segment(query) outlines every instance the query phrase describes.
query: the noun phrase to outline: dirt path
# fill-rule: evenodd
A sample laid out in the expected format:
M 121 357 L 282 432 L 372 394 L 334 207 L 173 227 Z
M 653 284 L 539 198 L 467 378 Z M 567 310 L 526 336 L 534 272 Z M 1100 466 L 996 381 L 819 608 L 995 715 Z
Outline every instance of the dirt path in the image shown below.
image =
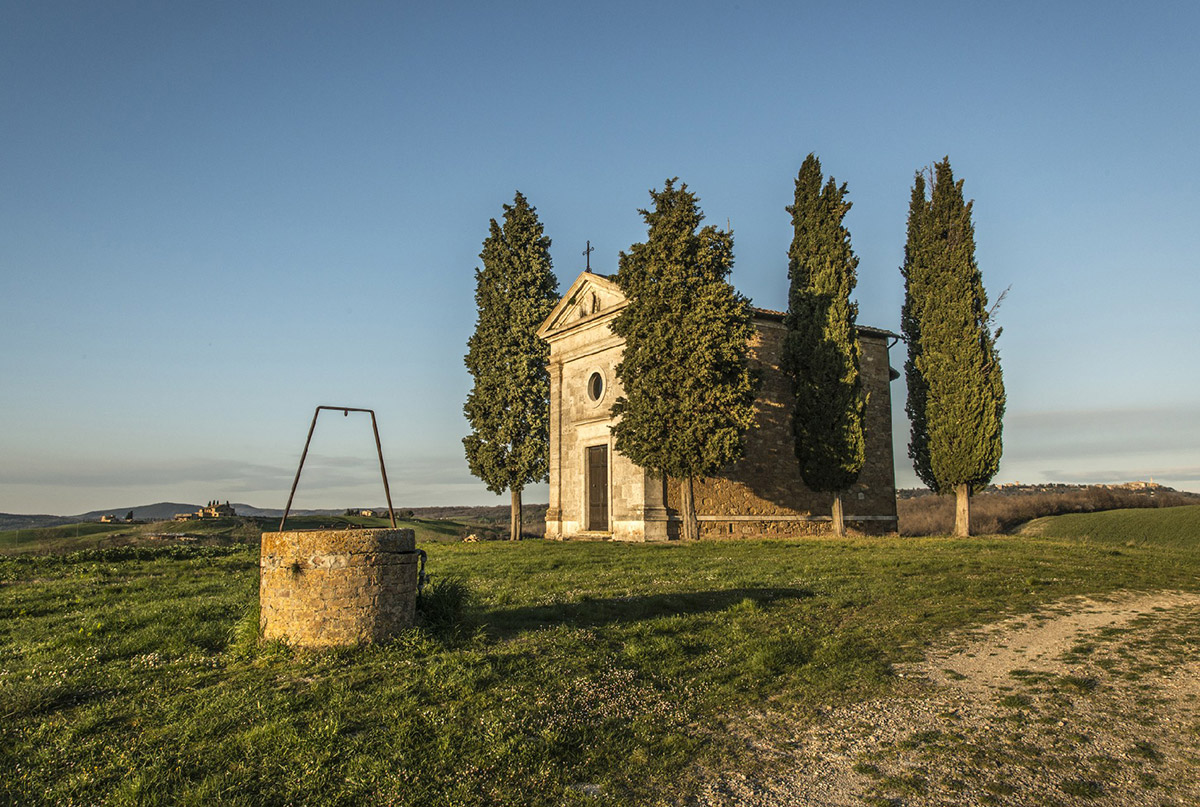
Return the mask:
M 967 647 L 951 654 L 936 654 L 917 669 L 936 683 L 953 683 L 962 688 L 980 691 L 1011 683 L 1010 672 L 1015 669 L 1025 669 L 1036 672 L 1064 673 L 1066 663 L 1063 658 L 1081 641 L 1094 632 L 1120 630 L 1136 619 L 1179 607 L 1200 604 L 1200 595 L 1181 592 L 1157 592 L 1149 594 L 1123 596 L 1108 601 L 1077 598 L 1059 603 L 1053 608 L 1033 616 L 1006 620 L 977 633 Z
M 815 725 L 797 727 L 766 718 L 748 726 L 744 737 L 762 763 L 760 774 L 714 777 L 690 804 L 777 807 L 796 805 L 1200 805 L 1200 594 L 1164 591 L 1151 593 L 1125 593 L 1105 600 L 1072 598 L 1036 614 L 1002 622 L 960 638 L 954 646 L 933 652 L 925 661 L 896 670 L 915 687 L 915 696 L 856 704 L 826 712 Z

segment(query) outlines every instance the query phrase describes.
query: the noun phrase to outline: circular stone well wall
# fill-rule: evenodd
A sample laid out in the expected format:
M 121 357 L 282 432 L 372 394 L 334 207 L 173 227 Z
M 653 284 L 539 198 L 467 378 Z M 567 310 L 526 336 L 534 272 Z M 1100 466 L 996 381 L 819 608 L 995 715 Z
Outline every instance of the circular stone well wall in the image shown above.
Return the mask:
M 414 622 L 419 566 L 414 533 L 411 529 L 345 529 L 341 530 L 310 530 L 263 533 L 260 562 L 260 625 L 264 639 L 281 639 L 298 646 L 331 646 L 386 641 Z

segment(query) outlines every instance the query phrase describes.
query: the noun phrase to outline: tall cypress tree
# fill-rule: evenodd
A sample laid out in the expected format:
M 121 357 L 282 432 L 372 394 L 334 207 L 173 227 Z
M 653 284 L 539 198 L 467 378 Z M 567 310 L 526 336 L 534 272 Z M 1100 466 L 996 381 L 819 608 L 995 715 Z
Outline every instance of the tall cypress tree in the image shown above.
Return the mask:
M 909 348 L 905 367 L 908 390 L 907 410 L 911 423 L 909 454 L 919 477 L 936 493 L 956 493 L 955 535 L 970 535 L 969 497 L 988 483 L 997 471 L 1002 451 L 1002 421 L 1005 405 L 1005 394 L 992 323 L 981 275 L 975 260 L 971 203 L 964 200 L 962 180 L 955 182 L 948 157 L 935 166 L 928 200 L 925 179 L 918 171 L 912 191 L 904 266 L 905 300 L 902 312 L 902 332 Z
M 841 493 L 856 481 L 865 461 L 864 415 L 865 407 L 859 368 L 860 352 L 856 326 L 857 305 L 849 300 L 856 283 L 857 260 L 843 221 L 852 204 L 846 200 L 846 184 L 838 186 L 832 176 L 823 184 L 820 161 L 811 152 L 803 163 L 796 180 L 794 205 L 786 208 L 792 215 L 794 237 L 788 254 L 790 289 L 781 369 L 791 378 L 795 399 L 792 420 L 796 455 L 805 484 L 813 490 L 834 492 L 832 518 L 835 535 L 845 535 Z
M 698 537 L 692 482 L 695 477 L 711 476 L 743 455 L 743 435 L 752 423 L 755 389 L 746 359 L 753 328 L 748 303 L 726 280 L 733 264 L 733 234 L 709 225 L 697 231 L 703 216 L 696 196 L 672 178 L 661 191 L 650 191 L 654 209 L 639 211 L 648 225 L 648 239 L 620 254 L 616 281 L 630 301 L 611 325 L 614 332 L 625 340 L 623 356 L 616 370 L 625 392 L 614 405 L 616 448 L 637 465 L 681 482 L 683 538 Z
M 475 331 L 469 340 L 465 363 L 475 382 L 463 408 L 473 432 L 463 440 L 470 470 L 495 493 L 511 490 L 510 540 L 519 540 L 521 532 L 521 494 L 525 485 L 548 479 L 549 407 L 548 345 L 535 334 L 559 298 L 549 250 L 551 239 L 545 236 L 535 210 L 518 191 L 512 205 L 504 205 L 503 226 L 493 219 L 480 256 L 484 268 L 476 270 L 476 298 L 478 317 Z

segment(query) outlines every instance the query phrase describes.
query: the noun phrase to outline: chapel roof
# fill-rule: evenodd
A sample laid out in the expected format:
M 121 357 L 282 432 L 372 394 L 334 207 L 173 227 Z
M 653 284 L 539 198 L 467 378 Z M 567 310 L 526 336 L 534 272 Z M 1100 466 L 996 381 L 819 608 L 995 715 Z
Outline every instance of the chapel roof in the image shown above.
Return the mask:
M 751 309 L 756 318 L 782 322 L 786 316 L 786 312 L 779 311 L 752 306 Z M 900 338 L 900 336 L 888 330 L 857 324 L 856 326 L 857 330 L 871 336 L 887 338 Z
M 575 300 L 577 294 L 589 280 L 599 281 L 598 286 L 608 289 L 623 297 L 614 275 L 608 275 L 593 271 L 584 271 L 576 278 L 540 328 L 539 336 L 545 337 L 555 326 L 562 324 L 562 316 Z M 753 306 L 751 310 L 755 319 L 777 322 L 782 322 L 787 312 Z M 859 332 L 871 337 L 900 339 L 899 335 L 891 331 L 859 324 L 857 328 Z M 586 321 L 592 321 L 594 317 L 587 317 Z

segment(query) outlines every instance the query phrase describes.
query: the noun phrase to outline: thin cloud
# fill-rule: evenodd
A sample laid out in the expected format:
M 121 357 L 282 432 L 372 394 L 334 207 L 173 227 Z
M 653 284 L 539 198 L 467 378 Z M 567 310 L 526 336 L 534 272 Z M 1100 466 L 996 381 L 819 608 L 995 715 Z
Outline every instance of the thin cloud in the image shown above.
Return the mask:
M 143 462 L 116 461 L 112 462 L 75 460 L 0 468 L 0 483 L 15 485 L 40 485 L 75 488 L 126 486 L 158 486 L 176 484 L 218 484 L 224 487 L 242 486 L 246 489 L 269 487 L 291 478 L 287 470 L 280 467 L 237 461 L 194 459 L 190 460 Z
M 1009 462 L 1036 463 L 1052 462 L 1059 464 L 1070 460 L 1171 454 L 1200 446 L 1200 407 L 1161 407 L 1163 408 L 1078 410 L 1043 412 L 1013 413 L 1005 420 L 1006 458 Z

